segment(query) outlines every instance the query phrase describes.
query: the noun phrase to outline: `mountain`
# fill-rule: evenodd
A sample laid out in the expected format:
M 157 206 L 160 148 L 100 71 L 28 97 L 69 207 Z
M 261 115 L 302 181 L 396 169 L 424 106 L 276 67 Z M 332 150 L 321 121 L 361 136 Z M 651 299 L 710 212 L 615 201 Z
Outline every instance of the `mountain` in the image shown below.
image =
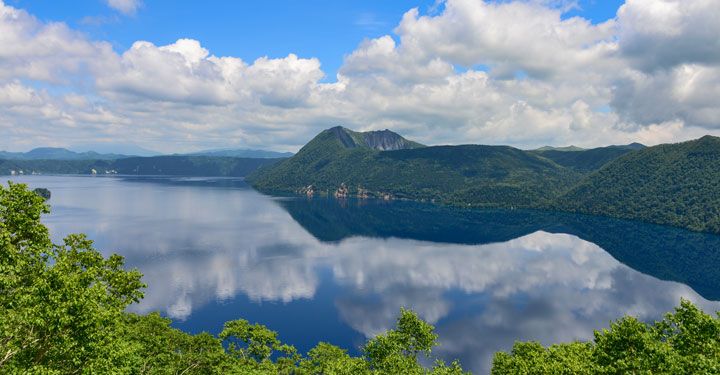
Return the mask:
M 218 149 L 214 150 L 207 150 L 180 155 L 197 156 L 214 156 L 229 157 L 252 158 L 284 158 L 293 156 L 293 153 L 287 152 L 279 152 L 262 150 L 246 149 Z
M 90 143 L 74 145 L 72 149 L 78 152 L 87 152 L 92 151 L 103 154 L 115 154 L 146 157 L 153 156 L 159 156 L 161 153 L 141 147 L 131 143 L 109 142 L 100 142 L 96 143 Z
M 325 134 L 331 138 L 338 141 L 346 148 L 361 148 L 385 151 L 407 149 L 425 147 L 417 142 L 409 141 L 398 134 L 387 129 L 379 131 L 355 132 L 340 126 L 336 126 L 322 132 L 321 135 Z
M 43 147 L 39 148 L 36 148 L 24 153 L 22 152 L 12 152 L 0 151 L 0 159 L 19 160 L 110 160 L 128 157 L 128 155 L 116 154 L 102 154 L 92 151 L 79 153 L 64 148 Z
M 555 201 L 554 207 L 562 210 L 640 220 L 661 224 L 680 226 L 694 230 L 720 233 L 720 137 L 705 136 L 697 140 L 674 144 L 666 144 L 646 148 L 629 153 L 611 162 L 601 169 L 589 175 Z
M 580 179 L 580 174 L 533 153 L 506 146 L 483 146 L 477 145 L 425 147 L 388 130 L 362 133 L 338 127 L 321 132 L 295 155 L 268 168 L 262 168 L 248 176 L 250 183 L 260 191 L 279 193 L 334 194 L 341 196 L 354 195 L 428 200 L 466 206 L 538 207 L 553 198 L 559 190 Z
M 637 143 L 627 145 L 600 147 L 601 148 L 572 150 L 568 148 L 553 149 L 551 148 L 543 148 L 532 151 L 540 155 L 549 159 L 560 165 L 582 172 L 590 172 L 600 168 L 609 162 L 617 158 L 630 152 L 645 148 L 644 145 Z

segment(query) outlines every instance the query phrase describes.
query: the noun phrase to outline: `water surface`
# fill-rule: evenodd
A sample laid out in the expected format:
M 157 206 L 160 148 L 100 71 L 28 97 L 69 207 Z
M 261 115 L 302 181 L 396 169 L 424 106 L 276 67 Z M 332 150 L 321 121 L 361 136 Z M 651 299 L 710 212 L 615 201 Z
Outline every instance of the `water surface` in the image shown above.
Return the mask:
M 131 309 L 138 312 L 158 311 L 174 319 L 174 326 L 190 332 L 219 331 L 224 321 L 241 317 L 279 331 L 281 339 L 305 352 L 321 340 L 345 347 L 354 352 L 367 338 L 392 327 L 400 307 L 410 308 L 435 325 L 441 341 L 434 353 L 448 360 L 459 358 L 465 367 L 477 373 L 488 373 L 493 352 L 510 349 L 515 340 L 537 340 L 544 344 L 591 339 L 593 330 L 607 326 L 610 321 L 628 313 L 647 321 L 656 320 L 687 297 L 708 312 L 720 310 L 720 237 L 642 223 L 585 216 L 532 211 L 462 210 L 408 202 L 396 202 L 266 197 L 237 179 L 118 177 L 31 176 L 14 179 L 52 191 L 52 214 L 44 218 L 56 242 L 69 233 L 86 232 L 104 254 L 116 252 L 125 256 L 128 266 L 140 269 L 148 286 L 143 301 Z

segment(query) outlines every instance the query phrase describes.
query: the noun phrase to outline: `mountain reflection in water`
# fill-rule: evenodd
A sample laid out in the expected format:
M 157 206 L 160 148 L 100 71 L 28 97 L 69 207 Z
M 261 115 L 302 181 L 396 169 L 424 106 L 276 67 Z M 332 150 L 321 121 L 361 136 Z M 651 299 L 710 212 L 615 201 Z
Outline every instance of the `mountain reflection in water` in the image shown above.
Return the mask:
M 265 324 L 279 331 L 282 339 L 305 351 L 321 340 L 355 350 L 366 338 L 392 327 L 400 307 L 410 307 L 436 326 L 441 345 L 434 351 L 446 359 L 460 358 L 466 367 L 478 373 L 487 373 L 493 352 L 509 349 L 515 340 L 538 340 L 545 344 L 591 338 L 593 329 L 601 328 L 626 313 L 654 321 L 678 304 L 681 297 L 692 300 L 707 311 L 720 310 L 720 271 L 720 237 L 672 228 L 604 218 L 532 211 L 462 210 L 408 202 L 394 202 L 266 197 L 248 188 L 241 180 L 225 179 L 48 177 L 35 176 L 18 178 L 34 187 L 48 187 L 52 192 L 53 213 L 44 219 L 56 240 L 71 232 L 86 232 L 106 254 L 116 252 L 125 256 L 129 266 L 139 268 L 148 286 L 145 299 L 132 309 L 138 312 L 159 311 L 175 319 L 177 327 L 194 332 L 202 330 L 219 331 L 224 320 L 242 317 Z

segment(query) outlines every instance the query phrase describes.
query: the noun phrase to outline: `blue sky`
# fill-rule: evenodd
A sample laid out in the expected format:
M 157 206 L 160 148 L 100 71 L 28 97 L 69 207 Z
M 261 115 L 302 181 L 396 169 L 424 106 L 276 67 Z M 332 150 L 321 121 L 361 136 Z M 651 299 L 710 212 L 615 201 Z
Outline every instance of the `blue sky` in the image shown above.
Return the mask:
M 590 147 L 637 142 L 653 145 L 720 133 L 720 91 L 720 22 L 720 0 L 506 0 L 224 1 L 114 0 L 0 0 L 0 149 L 22 151 L 41 146 L 115 148 L 124 145 L 171 153 L 217 148 L 256 148 L 294 152 L 323 129 L 339 125 L 360 131 L 390 129 L 424 144 L 500 144 L 532 149 L 544 145 Z
M 405 12 L 415 7 L 419 8 L 421 14 L 436 13 L 442 9 L 434 0 L 344 0 L 338 1 L 318 0 L 208 1 L 146 0 L 134 15 L 125 16 L 108 7 L 104 0 L 49 1 L 45 0 L 11 0 L 7 3 L 23 8 L 42 20 L 64 22 L 94 39 L 110 41 L 117 51 L 126 51 L 136 40 L 146 40 L 158 45 L 170 44 L 181 38 L 189 38 L 202 41 L 203 46 L 217 56 L 237 56 L 248 62 L 263 56 L 278 58 L 293 53 L 301 57 L 316 57 L 321 61 L 328 80 L 334 80 L 335 73 L 342 64 L 343 56 L 353 51 L 357 45 L 365 39 L 391 34 Z M 615 17 L 618 7 L 625 1 L 613 0 L 584 0 L 578 2 L 578 6 L 566 13 L 565 17 L 579 16 L 597 23 Z

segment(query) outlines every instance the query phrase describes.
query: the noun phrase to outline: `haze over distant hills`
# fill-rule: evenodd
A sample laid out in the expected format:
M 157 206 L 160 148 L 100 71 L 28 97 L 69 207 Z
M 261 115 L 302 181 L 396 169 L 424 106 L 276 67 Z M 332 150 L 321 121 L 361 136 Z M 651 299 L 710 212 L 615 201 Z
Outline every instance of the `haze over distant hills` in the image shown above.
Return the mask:
M 230 157 L 253 158 L 281 158 L 294 156 L 292 152 L 279 152 L 263 150 L 249 149 L 216 149 L 214 150 L 206 150 L 190 153 L 180 154 L 178 155 L 201 156 L 215 156 Z
M 90 150 L 81 152 L 73 151 L 65 148 L 45 147 L 39 147 L 26 152 L 16 152 L 0 151 L 0 159 L 21 160 L 111 160 L 132 157 L 160 156 L 162 154 L 152 151 L 138 148 L 139 153 L 102 153 Z M 252 149 L 227 149 L 204 150 L 196 152 L 173 154 L 173 155 L 196 156 L 209 156 L 230 157 L 253 158 L 278 158 L 289 157 L 294 154 L 290 152 L 280 152 Z
M 124 158 L 132 155 L 116 154 L 102 154 L 94 151 L 80 152 L 72 151 L 64 148 L 40 147 L 31 150 L 27 152 L 14 152 L 0 151 L 0 159 L 21 160 L 92 160 L 110 160 Z

